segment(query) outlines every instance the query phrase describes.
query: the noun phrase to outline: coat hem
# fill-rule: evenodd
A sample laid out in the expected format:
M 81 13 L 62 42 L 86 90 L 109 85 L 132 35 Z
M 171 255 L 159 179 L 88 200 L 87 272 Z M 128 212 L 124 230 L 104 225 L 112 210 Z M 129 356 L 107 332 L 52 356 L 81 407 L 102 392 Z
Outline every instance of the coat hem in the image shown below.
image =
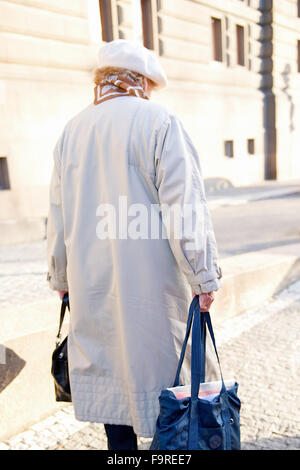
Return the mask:
M 130 426 L 133 426 L 133 424 L 127 420 L 120 419 L 116 418 L 109 418 L 89 416 L 79 414 L 75 412 L 75 416 L 78 421 L 94 423 L 111 424 Z M 154 432 L 147 432 L 141 431 L 134 429 L 135 434 L 139 437 L 148 438 L 153 438 L 154 434 Z

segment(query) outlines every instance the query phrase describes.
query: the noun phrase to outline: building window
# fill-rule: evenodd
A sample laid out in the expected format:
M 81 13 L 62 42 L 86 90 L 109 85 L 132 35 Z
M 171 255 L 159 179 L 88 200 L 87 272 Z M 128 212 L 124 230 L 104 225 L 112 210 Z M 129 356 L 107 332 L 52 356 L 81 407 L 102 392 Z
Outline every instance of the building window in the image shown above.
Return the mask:
M 253 139 L 248 139 L 247 142 L 248 154 L 250 155 L 254 155 L 255 153 L 255 140 Z
M 223 58 L 222 49 L 222 26 L 221 21 L 219 18 L 215 18 L 211 17 L 212 23 L 212 27 L 213 47 L 213 60 L 222 62 Z
M 99 0 L 100 17 L 102 34 L 102 40 L 108 42 L 114 40 L 113 18 L 112 3 L 110 0 Z
M 132 4 L 133 12 L 133 21 L 134 39 L 138 42 L 143 43 L 143 39 L 142 18 L 142 4 L 141 0 L 133 0 Z
M 157 29 L 155 27 L 157 20 L 157 16 L 156 3 L 152 0 L 140 0 L 141 4 L 142 21 L 143 37 L 143 42 L 145 47 L 149 49 L 157 51 L 158 50 L 157 35 Z
M 224 148 L 225 156 L 229 158 L 233 158 L 234 156 L 234 147 L 233 140 L 229 140 L 224 142 Z
M 101 3 L 94 0 L 88 0 L 88 23 L 89 27 L 90 39 L 91 42 L 99 44 L 102 38 L 101 29 L 100 9 L 99 8 L 100 4 Z
M 7 158 L 5 157 L 0 157 L 0 190 L 5 190 L 10 189 L 9 175 L 8 171 Z
M 298 73 L 300 73 L 300 40 L 298 40 L 297 43 L 297 59 Z
M 245 40 L 244 27 L 239 25 L 236 25 L 236 29 L 237 49 L 237 64 L 243 66 L 245 65 Z

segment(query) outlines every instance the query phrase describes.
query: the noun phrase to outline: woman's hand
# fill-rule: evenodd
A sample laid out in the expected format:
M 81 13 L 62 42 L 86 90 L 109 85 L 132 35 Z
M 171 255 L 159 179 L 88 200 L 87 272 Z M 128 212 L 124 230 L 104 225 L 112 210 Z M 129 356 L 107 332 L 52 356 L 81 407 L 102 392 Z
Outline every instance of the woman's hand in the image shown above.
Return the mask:
M 204 312 L 209 310 L 213 301 L 214 301 L 214 292 L 211 292 L 207 293 L 203 293 L 199 295 L 199 297 L 200 311 Z M 197 294 L 193 294 L 193 298 L 195 295 Z

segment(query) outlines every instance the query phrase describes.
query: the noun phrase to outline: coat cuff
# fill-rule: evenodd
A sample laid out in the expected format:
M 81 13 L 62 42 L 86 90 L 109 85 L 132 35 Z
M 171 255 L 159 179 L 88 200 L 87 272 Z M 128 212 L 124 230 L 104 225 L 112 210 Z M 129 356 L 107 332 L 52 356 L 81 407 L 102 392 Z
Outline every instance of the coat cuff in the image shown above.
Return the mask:
M 54 290 L 61 291 L 61 290 L 68 291 L 68 285 L 67 281 L 63 280 L 57 280 L 52 277 L 48 271 L 46 280 L 49 282 L 49 287 Z
M 205 293 L 218 290 L 221 286 L 222 271 L 219 266 L 215 271 L 207 271 L 199 273 L 199 275 L 194 277 L 190 282 L 192 288 L 194 293 L 197 294 Z
M 194 293 L 200 295 L 198 294 L 206 293 L 219 290 L 221 286 L 221 282 L 219 279 L 215 279 L 213 280 L 208 282 L 200 285 L 194 286 L 192 286 L 193 291 Z

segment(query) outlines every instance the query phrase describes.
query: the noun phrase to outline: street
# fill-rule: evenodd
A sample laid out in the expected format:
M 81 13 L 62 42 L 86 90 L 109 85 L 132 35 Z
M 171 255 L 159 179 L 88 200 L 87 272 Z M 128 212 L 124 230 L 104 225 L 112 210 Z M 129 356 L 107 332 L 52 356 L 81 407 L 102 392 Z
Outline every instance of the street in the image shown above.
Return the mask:
M 250 202 L 246 204 L 225 206 L 216 208 L 211 211 L 219 252 L 220 258 L 223 258 L 246 252 L 257 251 L 265 248 L 300 242 L 300 192 L 280 197 Z

